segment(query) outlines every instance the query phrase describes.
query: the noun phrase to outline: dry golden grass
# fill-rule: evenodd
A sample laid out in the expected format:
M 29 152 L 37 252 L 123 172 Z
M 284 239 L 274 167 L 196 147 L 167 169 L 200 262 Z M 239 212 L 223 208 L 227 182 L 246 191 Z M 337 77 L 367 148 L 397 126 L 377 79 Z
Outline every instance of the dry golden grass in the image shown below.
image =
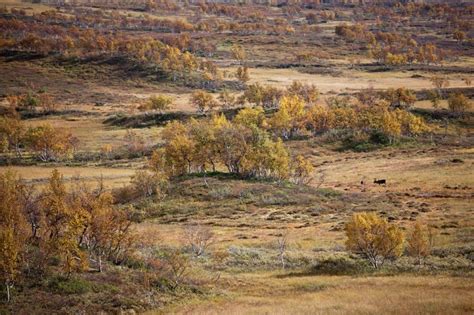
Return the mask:
M 326 185 L 333 187 L 340 185 L 346 187 L 361 188 L 360 181 L 364 180 L 367 184 L 364 188 L 376 191 L 405 191 L 420 187 L 425 191 L 443 190 L 445 185 L 474 187 L 474 176 L 464 176 L 472 173 L 472 165 L 474 161 L 474 151 L 465 149 L 451 148 L 442 149 L 435 147 L 422 149 L 408 149 L 392 148 L 371 152 L 358 153 L 354 152 L 340 153 L 321 153 L 321 149 L 315 149 L 315 153 L 321 156 L 312 158 L 318 167 L 316 171 L 326 173 Z M 374 178 L 385 178 L 389 182 L 387 187 L 372 184 Z M 454 163 L 450 161 L 455 158 L 461 159 L 463 163 Z
M 372 87 L 376 89 L 381 89 L 405 87 L 415 90 L 428 89 L 434 88 L 428 78 L 412 78 L 413 73 L 392 71 L 388 72 L 378 72 L 346 71 L 343 76 L 338 77 L 326 75 L 301 73 L 293 69 L 284 69 L 252 68 L 250 70 L 251 84 L 256 82 L 280 87 L 290 85 L 292 81 L 297 80 L 309 84 L 314 84 L 321 92 L 326 93 L 331 91 L 340 92 L 349 92 Z M 466 87 L 465 83 L 459 78 L 453 78 L 450 82 L 450 87 Z M 231 68 L 231 73 L 236 70 Z
M 288 234 L 289 247 L 303 251 L 310 251 L 315 248 L 328 248 L 333 247 L 338 244 L 342 246 L 344 239 L 342 233 L 336 233 L 329 230 L 329 226 L 321 225 L 295 229 L 293 224 L 280 225 L 272 227 L 232 227 L 209 225 L 214 233 L 212 250 L 226 250 L 230 246 L 255 247 L 276 245 L 277 237 L 282 231 L 286 230 Z M 162 224 L 151 221 L 147 221 L 134 226 L 136 232 L 141 235 L 148 245 L 155 244 L 165 244 L 169 246 L 179 247 L 185 244 L 184 229 L 184 224 Z M 191 225 L 198 224 L 194 221 Z
M 149 315 L 170 313 L 177 314 L 333 314 L 471 314 L 474 310 L 474 306 L 472 302 L 474 298 L 474 282 L 470 279 L 435 276 L 428 277 L 422 276 L 364 277 L 355 278 L 343 276 L 311 276 L 279 278 L 276 273 L 262 273 L 258 274 L 242 274 L 235 278 L 223 279 L 231 292 L 227 297 L 220 298 L 206 302 L 198 301 L 191 301 L 184 305 L 174 306 L 159 312 L 150 312 Z
M 55 127 L 68 129 L 80 141 L 79 148 L 80 151 L 99 151 L 103 145 L 108 144 L 112 145 L 114 147 L 119 147 L 125 144 L 124 140 L 127 130 L 123 128 L 108 126 L 102 123 L 104 117 L 93 117 L 86 116 L 82 117 L 54 117 L 28 120 L 26 125 L 35 126 L 48 123 Z M 153 128 L 135 129 L 130 129 L 144 138 L 145 142 L 149 144 L 156 144 L 159 140 L 159 127 L 151 127 Z
M 133 168 L 113 168 L 89 166 L 77 167 L 55 166 L 10 166 L 8 167 L 0 166 L 0 174 L 7 170 L 12 170 L 18 174 L 22 178 L 37 185 L 41 185 L 46 183 L 53 169 L 57 169 L 64 177 L 67 182 L 74 177 L 80 177 L 86 182 L 93 184 L 98 182 L 98 180 L 102 178 L 105 185 L 109 188 L 117 187 L 125 185 L 130 182 L 130 178 L 135 172 Z

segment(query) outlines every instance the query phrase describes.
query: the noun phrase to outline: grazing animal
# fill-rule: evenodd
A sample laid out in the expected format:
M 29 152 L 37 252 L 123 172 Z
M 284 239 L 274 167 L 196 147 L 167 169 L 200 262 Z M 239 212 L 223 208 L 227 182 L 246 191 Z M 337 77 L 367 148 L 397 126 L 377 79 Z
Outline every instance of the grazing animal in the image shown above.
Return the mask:
M 386 185 L 386 179 L 374 179 L 374 184 L 382 185 Z

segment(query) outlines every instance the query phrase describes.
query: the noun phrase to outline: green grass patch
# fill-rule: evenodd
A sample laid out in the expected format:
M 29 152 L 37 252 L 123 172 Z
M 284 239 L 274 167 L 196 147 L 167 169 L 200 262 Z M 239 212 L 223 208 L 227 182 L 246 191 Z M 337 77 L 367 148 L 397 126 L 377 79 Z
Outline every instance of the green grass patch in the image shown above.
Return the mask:
M 89 292 L 93 290 L 93 284 L 87 280 L 75 277 L 68 278 L 63 276 L 55 276 L 47 281 L 47 288 L 51 291 L 55 293 L 64 294 L 83 294 Z

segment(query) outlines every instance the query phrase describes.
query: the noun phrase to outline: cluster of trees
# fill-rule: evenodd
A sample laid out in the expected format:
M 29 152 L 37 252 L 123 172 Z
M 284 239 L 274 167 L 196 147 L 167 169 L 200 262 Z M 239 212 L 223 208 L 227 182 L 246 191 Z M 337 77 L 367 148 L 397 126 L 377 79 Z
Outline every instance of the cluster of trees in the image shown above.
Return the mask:
M 448 108 L 453 112 L 458 114 L 462 114 L 467 111 L 472 107 L 472 102 L 464 94 L 460 92 L 454 93 L 450 93 L 449 96 L 442 89 L 449 86 L 449 79 L 445 76 L 441 76 L 437 75 L 431 77 L 430 80 L 434 87 L 433 90 L 428 91 L 428 98 L 432 103 L 434 108 L 438 108 L 441 100 L 448 98 Z M 471 79 L 468 77 L 464 77 L 463 80 L 467 86 L 471 86 Z
M 408 255 L 416 258 L 418 263 L 421 264 L 422 260 L 430 254 L 433 246 L 433 242 L 434 234 L 431 228 L 418 222 L 413 227 L 406 237 L 402 231 L 397 225 L 389 223 L 386 219 L 379 217 L 373 212 L 369 213 L 363 212 L 354 214 L 347 224 L 345 229 L 347 238 L 346 247 L 351 251 L 365 257 L 374 268 L 380 268 L 388 260 L 393 260 L 401 256 L 405 248 Z
M 229 121 L 222 115 L 215 115 L 206 120 L 191 120 L 188 124 L 175 121 L 168 124 L 161 134 L 164 142 L 162 147 L 154 152 L 150 161 L 151 168 L 161 176 L 176 176 L 194 172 L 216 171 L 221 167 L 225 167 L 229 173 L 256 178 L 270 178 L 278 180 L 292 180 L 298 183 L 303 183 L 307 182 L 313 169 L 310 163 L 304 157 L 298 157 L 292 160 L 287 149 L 279 138 L 273 138 L 262 126 L 264 119 L 263 109 L 254 109 L 248 108 L 240 111 L 233 121 Z
M 41 89 L 37 91 L 31 89 L 26 93 L 15 95 L 10 95 L 6 97 L 8 104 L 9 108 L 8 109 L 10 113 L 20 112 L 21 111 L 34 112 L 39 110 L 45 113 L 57 111 L 58 105 L 50 94 Z
M 438 64 L 444 60 L 446 53 L 440 49 L 434 44 L 429 43 L 424 45 L 419 45 L 414 42 L 411 47 L 404 47 L 392 45 L 380 44 L 379 42 L 373 45 L 369 45 L 369 55 L 378 61 L 388 65 L 399 65 L 415 63 L 434 64 Z
M 54 169 L 46 187 L 40 192 L 27 185 L 10 170 L 0 175 L 0 243 L 2 247 L 0 254 L 0 277 L 6 288 L 8 299 L 10 299 L 10 289 L 23 275 L 39 279 L 49 272 L 56 270 L 68 276 L 72 273 L 84 270 L 89 267 L 94 267 L 100 272 L 103 267 L 102 260 L 109 260 L 117 264 L 123 261 L 133 241 L 128 213 L 113 206 L 113 198 L 111 194 L 104 191 L 102 185 L 97 189 L 90 189 L 80 181 L 68 190 L 60 173 Z
M 85 29 L 45 24 L 29 20 L 8 19 L 2 18 L 0 22 L 0 49 L 18 50 L 38 53 L 46 55 L 52 53 L 83 56 L 88 55 L 99 55 L 122 56 L 144 63 L 157 65 L 175 81 L 179 78 L 189 78 L 193 73 L 210 74 L 211 78 L 217 74 L 217 69 L 212 62 L 199 60 L 192 53 L 167 45 L 162 42 L 151 37 L 143 36 L 137 36 L 131 37 L 123 33 L 115 32 L 100 31 L 89 28 Z
M 394 28 L 402 23 L 406 26 L 420 26 L 420 23 L 440 29 L 447 29 L 456 28 L 464 30 L 468 30 L 472 25 L 470 18 L 474 10 L 474 6 L 470 5 L 460 5 L 444 3 L 408 2 L 397 2 L 394 6 L 374 5 L 369 5 L 361 7 L 364 13 L 379 17 L 379 21 L 383 21 L 383 26 Z
M 73 136 L 70 132 L 61 128 L 56 128 L 47 123 L 34 127 L 27 128 L 24 124 L 18 117 L 2 116 L 0 119 L 0 152 L 6 152 L 13 153 L 18 157 L 22 157 L 24 151 L 32 152 L 38 159 L 45 162 L 50 161 L 56 161 L 73 156 L 79 142 L 77 138 Z
M 302 100 L 297 96 L 283 98 L 279 109 L 269 121 L 269 125 L 272 130 L 283 137 L 288 139 L 296 135 L 310 131 L 315 134 L 319 134 L 334 130 L 347 131 L 363 138 L 371 135 L 382 134 L 391 142 L 403 135 L 412 136 L 429 131 L 429 127 L 425 123 L 423 119 L 403 109 L 391 107 L 388 102 L 381 100 L 372 105 L 368 105 L 358 102 L 351 104 L 344 101 L 335 101 L 327 107 L 316 105 L 306 109 Z
M 200 21 L 196 26 L 196 31 L 209 32 L 231 32 L 237 35 L 282 35 L 295 33 L 295 28 L 285 19 L 279 18 L 281 19 L 274 19 L 271 24 L 263 22 L 229 21 L 215 19 L 213 20 L 209 19 Z
M 154 152 L 152 159 L 153 170 L 172 176 L 195 172 L 204 172 L 209 169 L 214 171 L 220 166 L 225 166 L 230 173 L 253 177 L 283 179 L 292 179 L 297 182 L 306 177 L 310 171 L 309 164 L 303 159 L 298 158 L 292 159 L 280 139 L 289 139 L 310 133 L 319 134 L 335 130 L 344 131 L 364 137 L 381 134 L 387 137 L 391 143 L 402 135 L 413 136 L 430 130 L 429 126 L 419 117 L 407 111 L 406 106 L 412 102 L 411 93 L 404 89 L 389 91 L 379 95 L 385 95 L 365 103 L 359 101 L 335 100 L 328 106 L 313 105 L 317 97 L 316 91 L 313 87 L 295 83 L 276 102 L 278 109 L 271 115 L 266 114 L 261 102 L 253 98 L 252 103 L 258 106 L 241 109 L 231 122 L 222 115 L 213 115 L 209 120 L 192 120 L 188 123 L 171 122 L 162 133 L 164 143 L 162 148 Z M 210 94 L 203 91 L 197 91 L 193 96 L 193 102 L 201 112 L 208 108 L 212 109 L 217 103 Z
M 264 11 L 258 8 L 254 7 L 254 10 L 248 10 L 241 6 L 230 4 L 210 3 L 206 3 L 202 2 L 198 4 L 198 8 L 201 13 L 210 14 L 229 17 L 234 20 L 241 19 L 245 19 L 246 21 L 257 22 L 261 22 L 266 20 L 266 16 Z
M 440 49 L 433 43 L 419 44 L 413 37 L 409 35 L 390 32 L 371 32 L 365 24 L 354 24 L 352 25 L 342 24 L 337 26 L 335 30 L 336 35 L 340 36 L 346 40 L 351 42 L 355 41 L 367 44 L 369 56 L 375 59 L 379 62 L 389 65 L 398 65 L 416 63 L 436 64 L 441 62 L 445 57 L 446 53 Z
M 249 104 L 253 106 L 260 106 L 267 110 L 279 107 L 281 101 L 284 96 L 298 96 L 303 100 L 305 105 L 310 105 L 315 104 L 319 96 L 319 91 L 315 86 L 302 83 L 298 81 L 294 81 L 288 88 L 282 89 L 272 86 L 268 86 L 257 83 L 246 86 L 246 89 L 242 95 L 236 96 L 225 89 L 221 92 L 216 100 L 211 93 L 201 90 L 196 90 L 191 97 L 191 102 L 199 112 L 211 111 L 219 107 L 226 108 L 230 108 L 238 105 L 243 106 Z M 242 67 L 238 69 L 246 69 Z
M 85 28 L 95 27 L 100 26 L 101 29 L 115 30 L 119 29 L 124 30 L 149 31 L 176 33 L 193 31 L 193 25 L 183 19 L 156 18 L 149 16 L 144 16 L 136 17 L 122 14 L 117 11 L 96 10 L 91 8 L 80 7 L 69 10 L 68 15 L 55 10 L 51 10 L 35 13 L 31 16 L 36 20 L 46 24 L 57 24 Z
M 249 85 L 247 89 L 237 102 L 241 104 L 248 103 L 258 107 L 254 111 L 263 111 L 259 106 L 268 109 L 278 108 L 276 112 L 269 117 L 264 117 L 261 126 L 273 132 L 274 135 L 287 139 L 310 132 L 314 134 L 320 134 L 333 130 L 343 130 L 368 135 L 375 132 L 384 134 L 392 141 L 403 135 L 412 136 L 425 132 L 430 129 L 421 118 L 407 111 L 416 100 L 414 93 L 406 88 L 391 89 L 381 92 L 365 91 L 357 95 L 355 99 L 334 97 L 328 100 L 329 105 L 326 107 L 315 104 L 318 97 L 318 91 L 313 85 L 306 85 L 299 82 L 294 82 L 285 90 L 269 86 L 262 86 L 258 84 Z
M 346 97 L 336 97 L 328 99 L 328 107 L 315 104 L 319 95 L 317 87 L 296 81 L 286 89 L 281 89 L 271 86 L 265 86 L 257 83 L 249 85 L 243 94 L 237 98 L 224 90 L 219 96 L 220 105 L 211 93 L 200 90 L 193 93 L 191 101 L 199 112 L 211 111 L 219 106 L 226 108 L 236 105 L 250 104 L 253 108 L 247 108 L 240 111 L 238 115 L 252 115 L 259 118 L 257 126 L 271 132 L 275 136 L 285 139 L 289 139 L 310 133 L 317 135 L 336 130 L 354 133 L 362 137 L 378 134 L 385 135 L 390 143 L 402 136 L 414 136 L 429 131 L 429 127 L 422 118 L 411 113 L 407 110 L 417 101 L 414 92 L 405 88 L 390 89 L 383 91 L 366 90 L 358 94 L 354 98 Z M 271 115 L 266 115 L 265 110 L 277 110 Z M 460 104 L 469 104 L 468 100 L 464 97 Z
M 113 0 L 94 0 L 93 4 L 95 8 L 96 7 L 106 9 L 119 9 L 137 11 L 153 11 L 158 9 L 162 10 L 173 11 L 178 11 L 182 6 L 177 5 L 176 1 L 168 0 L 136 0 L 122 1 L 118 2 Z M 47 0 L 47 3 L 54 6 L 67 9 L 79 7 L 81 8 L 92 3 L 87 0 L 71 0 L 67 1 L 61 0 Z
M 268 109 L 277 107 L 284 96 L 299 96 L 304 101 L 306 105 L 310 105 L 315 104 L 319 96 L 319 90 L 313 85 L 305 84 L 298 81 L 293 81 L 291 85 L 286 89 L 282 89 L 272 86 L 265 86 L 258 83 L 252 84 L 247 87 L 243 95 L 238 98 L 237 103 L 243 105 L 248 103 Z

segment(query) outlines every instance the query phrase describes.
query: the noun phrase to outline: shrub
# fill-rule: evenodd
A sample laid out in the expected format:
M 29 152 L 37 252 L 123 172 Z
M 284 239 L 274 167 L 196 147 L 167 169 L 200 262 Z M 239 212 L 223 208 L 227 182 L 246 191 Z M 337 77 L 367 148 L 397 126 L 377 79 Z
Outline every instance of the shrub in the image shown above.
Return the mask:
M 450 110 L 457 113 L 462 113 L 468 110 L 472 107 L 472 105 L 468 98 L 463 94 L 459 93 L 455 93 L 457 94 L 451 94 L 448 100 L 448 105 Z
M 198 112 L 202 113 L 206 111 L 206 109 L 211 110 L 218 106 L 218 104 L 214 99 L 213 95 L 207 92 L 202 90 L 198 90 L 193 93 L 191 97 L 191 103 L 196 107 Z
M 390 144 L 390 138 L 384 133 L 380 131 L 374 130 L 370 135 L 370 142 L 374 143 L 375 144 L 387 145 Z
M 170 97 L 165 95 L 155 95 L 157 96 L 152 96 L 143 104 L 139 106 L 139 110 L 144 111 L 156 110 L 160 112 L 162 112 L 170 108 L 174 100 Z
M 244 84 L 250 80 L 250 76 L 249 74 L 248 67 L 238 67 L 235 75 L 238 80 Z
M 184 238 L 187 244 L 190 248 L 194 256 L 198 257 L 204 254 L 211 244 L 212 245 L 214 242 L 214 234 L 211 228 L 203 226 L 197 225 L 187 226 L 184 229 Z
M 191 264 L 189 257 L 186 256 L 180 252 L 175 250 L 170 253 L 166 255 L 165 259 L 167 266 L 169 277 L 172 283 L 172 288 L 175 289 L 183 283 L 191 272 L 190 270 Z
M 222 200 L 227 198 L 232 197 L 232 191 L 230 187 L 228 186 L 218 186 L 209 190 L 209 196 L 211 200 Z
M 26 136 L 26 141 L 30 149 L 35 152 L 38 158 L 43 162 L 60 160 L 61 158 L 70 157 L 74 152 L 78 140 L 69 132 L 62 129 L 56 128 L 49 124 L 44 124 L 37 127 L 28 129 Z
M 168 178 L 159 173 L 153 173 L 146 171 L 137 171 L 133 177 L 131 178 L 131 182 L 136 192 L 140 195 L 144 197 L 149 197 L 155 195 L 159 198 L 163 198 L 165 196 L 169 183 Z
M 234 267 L 243 267 L 247 269 L 251 267 L 257 267 L 272 266 L 275 262 L 272 256 L 272 253 L 263 248 L 255 248 L 234 246 L 230 246 L 228 249 L 229 257 L 227 261 L 227 265 Z
M 146 144 L 145 141 L 144 137 L 136 132 L 128 129 L 123 139 L 124 144 L 124 148 L 128 153 L 130 158 L 132 157 L 136 157 L 145 155 L 148 150 L 149 152 L 149 149 Z

